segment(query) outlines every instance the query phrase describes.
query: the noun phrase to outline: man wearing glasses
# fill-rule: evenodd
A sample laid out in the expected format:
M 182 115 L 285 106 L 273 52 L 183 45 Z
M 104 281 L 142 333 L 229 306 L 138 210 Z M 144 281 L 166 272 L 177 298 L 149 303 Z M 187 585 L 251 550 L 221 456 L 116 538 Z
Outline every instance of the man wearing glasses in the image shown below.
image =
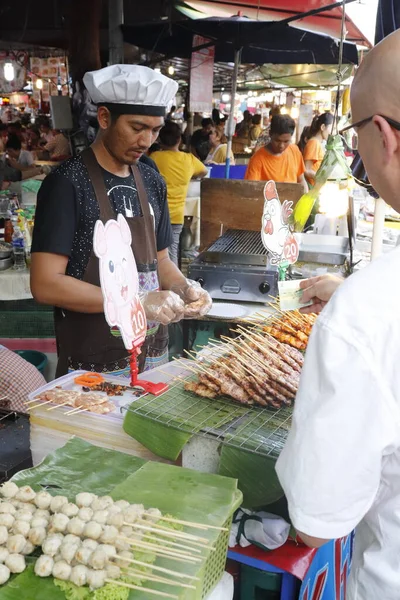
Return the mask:
M 400 247 L 378 259 L 337 287 L 337 281 L 323 280 L 306 283 L 305 295 L 321 308 L 328 302 L 317 321 L 310 339 L 295 405 L 293 424 L 285 447 L 277 463 L 277 471 L 288 500 L 292 522 L 307 545 L 318 547 L 329 540 L 346 536 L 357 526 L 352 567 L 346 600 L 400 600 L 400 373 L 399 364 L 400 342 Z M 395 210 L 400 211 L 400 74 L 398 60 L 400 49 L 400 31 L 397 31 L 372 50 L 362 63 L 352 86 L 351 99 L 354 128 L 358 136 L 358 148 L 373 187 Z M 334 294 L 329 301 L 328 286 Z

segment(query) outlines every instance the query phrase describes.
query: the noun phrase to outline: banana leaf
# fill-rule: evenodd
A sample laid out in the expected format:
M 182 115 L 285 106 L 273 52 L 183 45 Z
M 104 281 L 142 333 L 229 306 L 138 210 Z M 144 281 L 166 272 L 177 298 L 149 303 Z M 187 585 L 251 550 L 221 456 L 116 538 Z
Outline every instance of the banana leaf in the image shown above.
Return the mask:
M 243 494 L 243 506 L 253 510 L 261 509 L 274 502 L 280 499 L 284 494 L 275 471 L 275 467 L 276 459 L 251 453 L 224 445 L 222 448 L 219 469 L 219 474 L 239 480 L 239 488 Z
M 242 500 L 242 495 L 237 489 L 237 482 L 228 478 L 193 471 L 165 464 L 147 462 L 139 458 L 95 446 L 77 438 L 72 438 L 64 447 L 51 454 L 37 467 L 18 473 L 12 480 L 21 485 L 30 485 L 37 490 L 48 484 L 50 493 L 66 495 L 71 501 L 79 491 L 87 491 L 102 495 L 110 495 L 115 499 L 123 498 L 133 503 L 143 503 L 147 506 L 158 507 L 164 514 L 168 513 L 186 520 L 213 525 L 221 525 L 229 519 Z M 54 585 L 52 579 L 39 579 L 30 568 L 23 573 L 14 577 L 0 589 L 0 600 L 65 600 L 65 594 Z M 203 577 L 205 569 L 204 561 L 195 567 L 178 562 L 171 566 L 172 561 L 156 559 L 157 564 Z M 176 592 L 181 600 L 201 600 L 201 589 Z M 219 532 L 215 530 L 193 530 L 196 534 L 215 540 Z M 149 600 L 149 595 L 138 591 L 130 591 L 129 600 Z M 148 582 L 145 586 L 171 593 L 171 589 Z M 226 553 L 226 543 L 222 549 Z M 211 558 L 215 559 L 216 551 Z

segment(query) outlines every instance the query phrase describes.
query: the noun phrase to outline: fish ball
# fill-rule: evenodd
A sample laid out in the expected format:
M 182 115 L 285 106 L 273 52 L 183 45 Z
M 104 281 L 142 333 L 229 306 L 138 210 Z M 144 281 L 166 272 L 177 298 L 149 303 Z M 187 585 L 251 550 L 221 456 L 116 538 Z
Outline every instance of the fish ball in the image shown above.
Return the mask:
M 90 507 L 84 507 L 86 508 L 81 508 L 78 513 L 78 518 L 85 522 L 89 522 L 92 519 L 94 512 Z
M 94 512 L 92 520 L 96 522 L 105 525 L 108 517 L 108 511 L 106 510 L 99 510 Z
M 114 505 L 120 508 L 121 508 L 122 512 L 123 511 L 130 507 L 130 503 L 125 500 L 119 500 L 115 502 Z
M 114 503 L 113 499 L 109 496 L 103 496 L 95 499 L 91 505 L 91 507 L 94 511 L 103 510 L 107 509 L 108 508 L 114 504 Z
M 0 563 L 4 563 L 9 554 L 7 548 L 2 546 L 1 548 L 0 546 Z
M 54 539 L 59 540 L 62 544 L 64 541 L 64 535 L 61 533 L 55 533 L 53 532 L 48 534 L 47 539 Z
M 83 534 L 85 526 L 85 522 L 78 518 L 79 517 L 73 517 L 69 522 L 67 526 L 67 529 L 68 533 L 78 536 L 80 536 Z
M 108 564 L 106 568 L 107 576 L 107 578 L 114 579 L 119 579 L 121 576 L 121 569 L 115 564 Z
M 79 565 L 74 567 L 73 566 L 70 577 L 70 581 L 79 587 L 83 586 L 86 584 L 87 580 L 88 569 L 84 566 L 83 565 Z
M 42 547 L 43 553 L 49 556 L 53 557 L 56 555 L 60 548 L 62 544 L 62 540 L 55 538 L 47 538 L 42 545 Z
M 37 546 L 41 546 L 46 538 L 46 529 L 43 527 L 37 527 L 30 529 L 30 530 L 28 534 L 28 539 L 33 545 Z
M 30 541 L 26 541 L 25 545 L 21 553 L 24 555 L 28 555 L 32 553 L 35 549 L 35 545 L 33 545 Z
M 124 514 L 124 521 L 127 523 L 133 524 L 142 518 L 142 513 L 136 509 L 132 507 L 124 511 L 123 516 Z
M 2 564 L 0 564 L 0 585 L 1 585 L 7 582 L 10 577 L 10 570 L 6 565 Z
M 60 549 L 60 552 L 62 559 L 68 563 L 71 563 L 79 549 L 79 545 L 78 544 L 68 543 L 63 543 Z
M 104 570 L 96 570 L 98 571 L 88 569 L 87 579 L 87 583 L 90 587 L 92 589 L 97 589 L 103 587 L 105 584 L 105 580 L 107 576 L 107 572 Z
M 71 543 L 79 546 L 81 542 L 80 537 L 76 535 L 72 534 L 69 534 L 64 537 L 63 542 L 64 544 Z
M 25 538 L 27 537 L 31 527 L 29 522 L 21 520 L 16 520 L 13 525 L 13 533 L 15 534 L 19 534 L 23 535 Z M 1 535 L 0 538 L 1 540 Z
M 95 569 L 103 569 L 106 565 L 108 561 L 107 553 L 100 549 L 96 549 L 91 555 L 89 559 L 89 565 Z
M 98 542 L 92 539 L 88 538 L 84 540 L 83 539 L 82 545 L 92 550 L 93 552 L 99 546 Z
M 120 534 L 124 536 L 125 537 L 131 537 L 133 533 L 133 527 L 126 525 L 124 525 L 124 526 L 120 528 Z
M 92 503 L 97 497 L 95 494 L 82 492 L 76 495 L 75 501 L 77 505 L 79 508 L 90 507 Z
M 116 505 L 117 504 L 114 504 L 109 507 L 108 506 L 108 511 L 109 515 L 113 514 L 122 513 L 122 509 L 121 507 Z
M 68 504 L 68 498 L 64 496 L 57 496 L 53 497 L 50 504 L 50 508 L 51 512 L 56 513 L 60 512 L 61 508 L 66 504 Z
M 69 503 L 64 505 L 63 506 L 60 512 L 70 518 L 73 517 L 77 516 L 79 509 L 77 505 L 73 503 Z
M 5 562 L 6 567 L 7 566 L 11 573 L 21 573 L 25 570 L 26 566 L 25 560 L 24 556 L 23 556 L 19 554 L 15 554 L 11 553 L 7 558 Z
M 123 541 L 119 539 L 118 538 L 115 542 L 115 546 L 118 551 L 120 552 L 129 550 L 131 547 L 128 543 Z
M 29 486 L 24 486 L 20 488 L 15 497 L 18 500 L 22 502 L 31 502 L 35 499 L 36 495 L 36 492 Z
M 19 554 L 23 549 L 25 545 L 26 541 L 25 537 L 23 535 L 17 534 L 15 535 L 9 536 L 7 542 L 7 548 L 11 555 L 12 554 Z
M 53 516 L 51 523 L 52 528 L 55 532 L 59 532 L 61 533 L 67 530 L 67 526 L 70 520 L 69 519 L 66 515 L 59 513 Z
M 54 564 L 54 560 L 50 556 L 42 555 L 38 558 L 35 564 L 34 570 L 35 574 L 41 577 L 47 577 L 51 575 Z
M 9 513 L 2 513 L 4 514 L 0 514 L 0 526 L 4 526 L 8 529 L 10 529 L 13 525 L 15 521 L 15 518 Z
M 118 530 L 116 527 L 112 526 L 105 526 L 102 533 L 100 540 L 102 543 L 107 544 L 113 544 L 116 540 L 119 534 Z
M 87 565 L 93 553 L 91 549 L 87 547 L 81 546 L 76 553 L 75 558 L 80 564 Z
M 37 510 L 35 505 L 31 503 L 23 502 L 21 502 L 20 505 L 20 509 L 30 513 L 33 515 L 36 511 Z
M 100 524 L 93 521 L 89 521 L 91 522 L 86 523 L 84 527 L 83 534 L 86 537 L 88 537 L 95 540 L 99 539 L 102 534 L 103 529 L 101 525 Z
M 33 518 L 33 514 L 28 510 L 22 509 L 20 509 L 15 512 L 14 516 L 16 520 L 21 520 L 30 523 Z
M 68 580 L 71 574 L 72 568 L 66 561 L 62 560 L 60 561 L 55 563 L 52 570 L 52 574 L 54 578 L 65 581 Z
M 36 496 L 34 502 L 39 509 L 49 509 L 50 506 L 53 499 L 52 495 L 46 491 L 40 491 Z
M 30 524 L 30 527 L 34 528 L 38 527 L 42 527 L 47 528 L 49 521 L 49 520 L 45 518 L 39 517 L 34 516 Z M 15 529 L 15 524 L 14 527 Z
M 100 546 L 99 544 L 98 550 L 100 550 L 104 552 L 108 558 L 115 556 L 117 554 L 115 546 L 108 544 L 101 544 Z
M 119 559 L 115 560 L 115 564 L 122 568 L 125 567 L 130 566 L 129 564 L 133 557 L 132 553 L 129 551 L 123 551 L 118 554 L 118 558 Z M 124 560 L 125 558 L 130 560 Z
M 14 482 L 10 481 L 8 481 L 3 484 L 0 488 L 0 494 L 5 498 L 9 498 L 7 499 L 13 498 L 15 497 L 19 490 L 19 488 Z
M 111 525 L 117 527 L 118 529 L 122 527 L 124 522 L 124 518 L 122 513 L 121 512 L 119 513 L 109 514 L 106 521 L 107 525 Z
M 8 532 L 7 528 L 3 525 L 1 526 L 0 527 L 0 545 L 2 545 L 6 543 L 8 538 Z
M 1 502 L 0 505 L 0 514 L 5 514 L 9 513 L 10 514 L 14 514 L 16 513 L 16 509 L 12 503 L 10 502 Z
M 43 509 L 37 509 L 34 514 L 34 518 L 43 518 L 49 521 L 51 516 L 49 510 Z
M 144 519 L 149 520 L 156 522 L 157 522 L 162 515 L 161 511 L 159 509 L 155 508 L 150 508 L 145 511 Z

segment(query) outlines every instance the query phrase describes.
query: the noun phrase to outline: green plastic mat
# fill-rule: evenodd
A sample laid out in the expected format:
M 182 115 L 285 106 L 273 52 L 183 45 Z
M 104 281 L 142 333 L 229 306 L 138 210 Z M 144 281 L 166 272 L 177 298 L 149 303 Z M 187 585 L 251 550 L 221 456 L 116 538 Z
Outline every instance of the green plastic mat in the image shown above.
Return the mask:
M 72 438 L 64 447 L 51 454 L 37 467 L 18 473 L 12 480 L 22 485 L 30 485 L 38 491 L 42 485 L 54 486 L 49 490 L 54 494 L 66 495 L 71 501 L 79 491 L 87 491 L 102 495 L 111 495 L 115 500 L 124 498 L 132 503 L 141 503 L 159 508 L 163 513 L 168 513 L 186 520 L 221 526 L 230 523 L 233 513 L 241 503 L 242 495 L 237 489 L 237 483 L 234 479 L 202 473 L 170 465 L 148 462 L 132 456 L 94 446 L 78 438 Z M 213 541 L 219 549 L 197 567 L 184 563 L 179 564 L 179 571 L 195 575 L 201 578 L 196 590 L 174 591 L 181 600 L 201 600 L 222 575 L 227 548 L 227 533 L 209 530 L 200 534 Z M 65 600 L 65 594 L 54 585 L 51 578 L 45 580 L 37 578 L 29 569 L 22 574 L 15 576 L 4 586 L 0 588 L 0 600 Z M 129 598 L 133 600 L 149 600 L 149 594 L 131 590 Z M 145 586 L 171 593 L 171 588 L 148 582 Z M 172 568 L 171 561 L 157 559 L 156 564 Z M 199 530 L 191 529 L 192 533 L 199 535 Z

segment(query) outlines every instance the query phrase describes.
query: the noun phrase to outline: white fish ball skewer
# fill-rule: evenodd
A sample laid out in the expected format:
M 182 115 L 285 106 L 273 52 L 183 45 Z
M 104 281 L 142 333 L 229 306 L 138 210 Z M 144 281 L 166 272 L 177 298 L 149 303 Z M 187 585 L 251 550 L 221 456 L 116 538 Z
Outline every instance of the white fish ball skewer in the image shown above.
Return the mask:
M 14 515 L 17 511 L 16 507 L 10 502 L 1 502 L 0 505 L 0 514 L 6 514 L 8 513 Z
M 0 486 L 0 495 L 7 499 L 14 498 L 18 492 L 20 488 L 13 482 L 9 481 L 4 483 L 4 484 Z
M 85 508 L 80 508 L 78 514 L 78 518 L 85 522 L 85 523 L 91 521 L 93 516 L 94 512 L 90 507 L 83 507 Z
M 54 578 L 65 581 L 69 579 L 71 574 L 72 570 L 71 566 L 65 561 L 64 560 L 60 560 L 54 564 L 52 571 L 52 574 Z
M 33 528 L 42 527 L 47 528 L 49 523 L 49 520 L 45 518 L 41 517 L 36 517 L 35 514 L 31 522 L 30 523 L 30 527 Z M 14 527 L 15 529 L 15 524 Z
M 81 565 L 79 565 L 74 567 L 73 566 L 70 577 L 70 581 L 79 587 L 81 587 L 85 585 L 87 581 L 88 570 L 85 566 Z
M 79 545 L 78 544 L 68 543 L 63 543 L 60 549 L 61 558 L 69 564 L 72 562 L 76 555 L 79 549 Z
M 99 545 L 99 543 L 93 539 L 87 538 L 83 540 L 82 545 L 83 546 L 89 548 L 93 551 L 96 550 Z
M 7 558 L 9 554 L 8 549 L 4 547 L 0 547 L 0 563 L 4 563 Z
M 76 504 L 72 503 L 68 503 L 63 505 L 60 512 L 70 518 L 78 515 L 80 509 L 79 508 Z
M 103 530 L 102 526 L 100 524 L 93 521 L 91 521 L 84 525 L 83 535 L 92 539 L 97 540 L 99 539 L 102 534 Z
M 24 536 L 19 534 L 15 534 L 17 535 L 12 535 L 8 537 L 7 544 L 7 549 L 10 553 L 11 554 L 17 554 L 21 553 L 26 543 L 26 540 Z
M 0 514 L 0 526 L 5 526 L 7 529 L 11 529 L 15 521 L 15 519 L 13 515 L 9 513 L 2 513 L 4 514 Z
M 16 520 L 21 520 L 25 521 L 29 523 L 32 521 L 33 517 L 33 513 L 28 510 L 24 509 L 20 509 L 16 511 L 14 515 L 13 515 Z
M 29 486 L 24 486 L 20 488 L 15 497 L 18 500 L 24 502 L 31 502 L 35 500 L 36 496 L 36 492 Z
M 82 546 L 81 546 L 76 553 L 75 558 L 77 562 L 86 566 L 88 564 L 93 552 L 90 548 Z
M 42 549 L 44 553 L 45 554 L 49 556 L 53 557 L 56 555 L 60 548 L 62 544 L 62 540 L 61 540 L 57 538 L 50 538 L 48 537 L 44 542 L 42 545 Z
M 34 502 L 36 505 L 38 509 L 49 509 L 52 501 L 53 500 L 53 496 L 49 493 L 46 491 L 40 491 L 36 496 L 34 500 Z
M 88 562 L 91 567 L 97 570 L 103 569 L 106 565 L 108 561 L 108 557 L 105 551 L 100 549 L 100 546 L 98 550 L 97 548 L 91 555 Z
M 13 525 L 12 530 L 14 534 L 19 534 L 25 537 L 25 538 L 28 536 L 31 526 L 29 522 L 20 520 L 16 520 Z M 0 538 L 1 540 L 1 535 Z
M 51 531 L 62 533 L 66 531 L 70 520 L 67 516 L 61 513 L 58 513 L 54 515 L 51 521 Z
M 79 546 L 81 544 L 81 540 L 79 536 L 72 534 L 67 534 L 63 539 L 63 544 L 71 543 Z
M 104 586 L 106 582 L 107 572 L 106 570 L 90 570 L 89 568 L 87 576 L 87 583 L 92 590 L 100 588 Z
M 11 573 L 21 573 L 25 570 L 26 566 L 25 559 L 23 555 L 11 553 L 7 558 L 5 562 L 6 568 L 7 566 Z
M 40 546 L 42 545 L 46 538 L 47 533 L 45 528 L 43 527 L 37 527 L 30 529 L 30 530 L 28 534 L 28 539 L 32 544 L 36 546 Z
M 83 508 L 90 507 L 93 502 L 97 497 L 95 494 L 83 492 L 76 495 L 75 501 L 78 507 Z
M 54 561 L 52 557 L 47 555 L 41 555 L 38 559 L 35 564 L 34 570 L 35 574 L 41 577 L 49 577 L 52 573 L 54 565 Z
M 107 521 L 108 515 L 108 511 L 106 510 L 99 510 L 94 512 L 92 520 L 102 525 L 105 525 Z
M 93 502 L 92 501 L 91 507 L 94 511 L 105 510 L 107 509 L 114 504 L 114 503 L 113 499 L 109 496 L 104 496 L 96 498 Z
M 21 553 L 25 556 L 28 555 L 30 555 L 35 549 L 35 545 L 33 545 L 29 540 L 27 541 L 26 541 L 25 545 Z
M 0 585 L 2 585 L 6 583 L 9 580 L 10 576 L 11 573 L 9 568 L 5 565 L 4 564 L 0 564 Z
M 68 498 L 64 496 L 54 496 L 51 501 L 50 508 L 51 512 L 56 513 L 60 512 L 61 508 L 66 504 L 68 504 Z
M 67 529 L 68 533 L 78 536 L 82 536 L 84 532 L 86 523 L 77 517 L 73 517 L 69 522 L 67 526 Z
M 8 538 L 8 532 L 7 528 L 3 525 L 1 526 L 0 527 L 0 545 L 2 545 L 6 543 Z

